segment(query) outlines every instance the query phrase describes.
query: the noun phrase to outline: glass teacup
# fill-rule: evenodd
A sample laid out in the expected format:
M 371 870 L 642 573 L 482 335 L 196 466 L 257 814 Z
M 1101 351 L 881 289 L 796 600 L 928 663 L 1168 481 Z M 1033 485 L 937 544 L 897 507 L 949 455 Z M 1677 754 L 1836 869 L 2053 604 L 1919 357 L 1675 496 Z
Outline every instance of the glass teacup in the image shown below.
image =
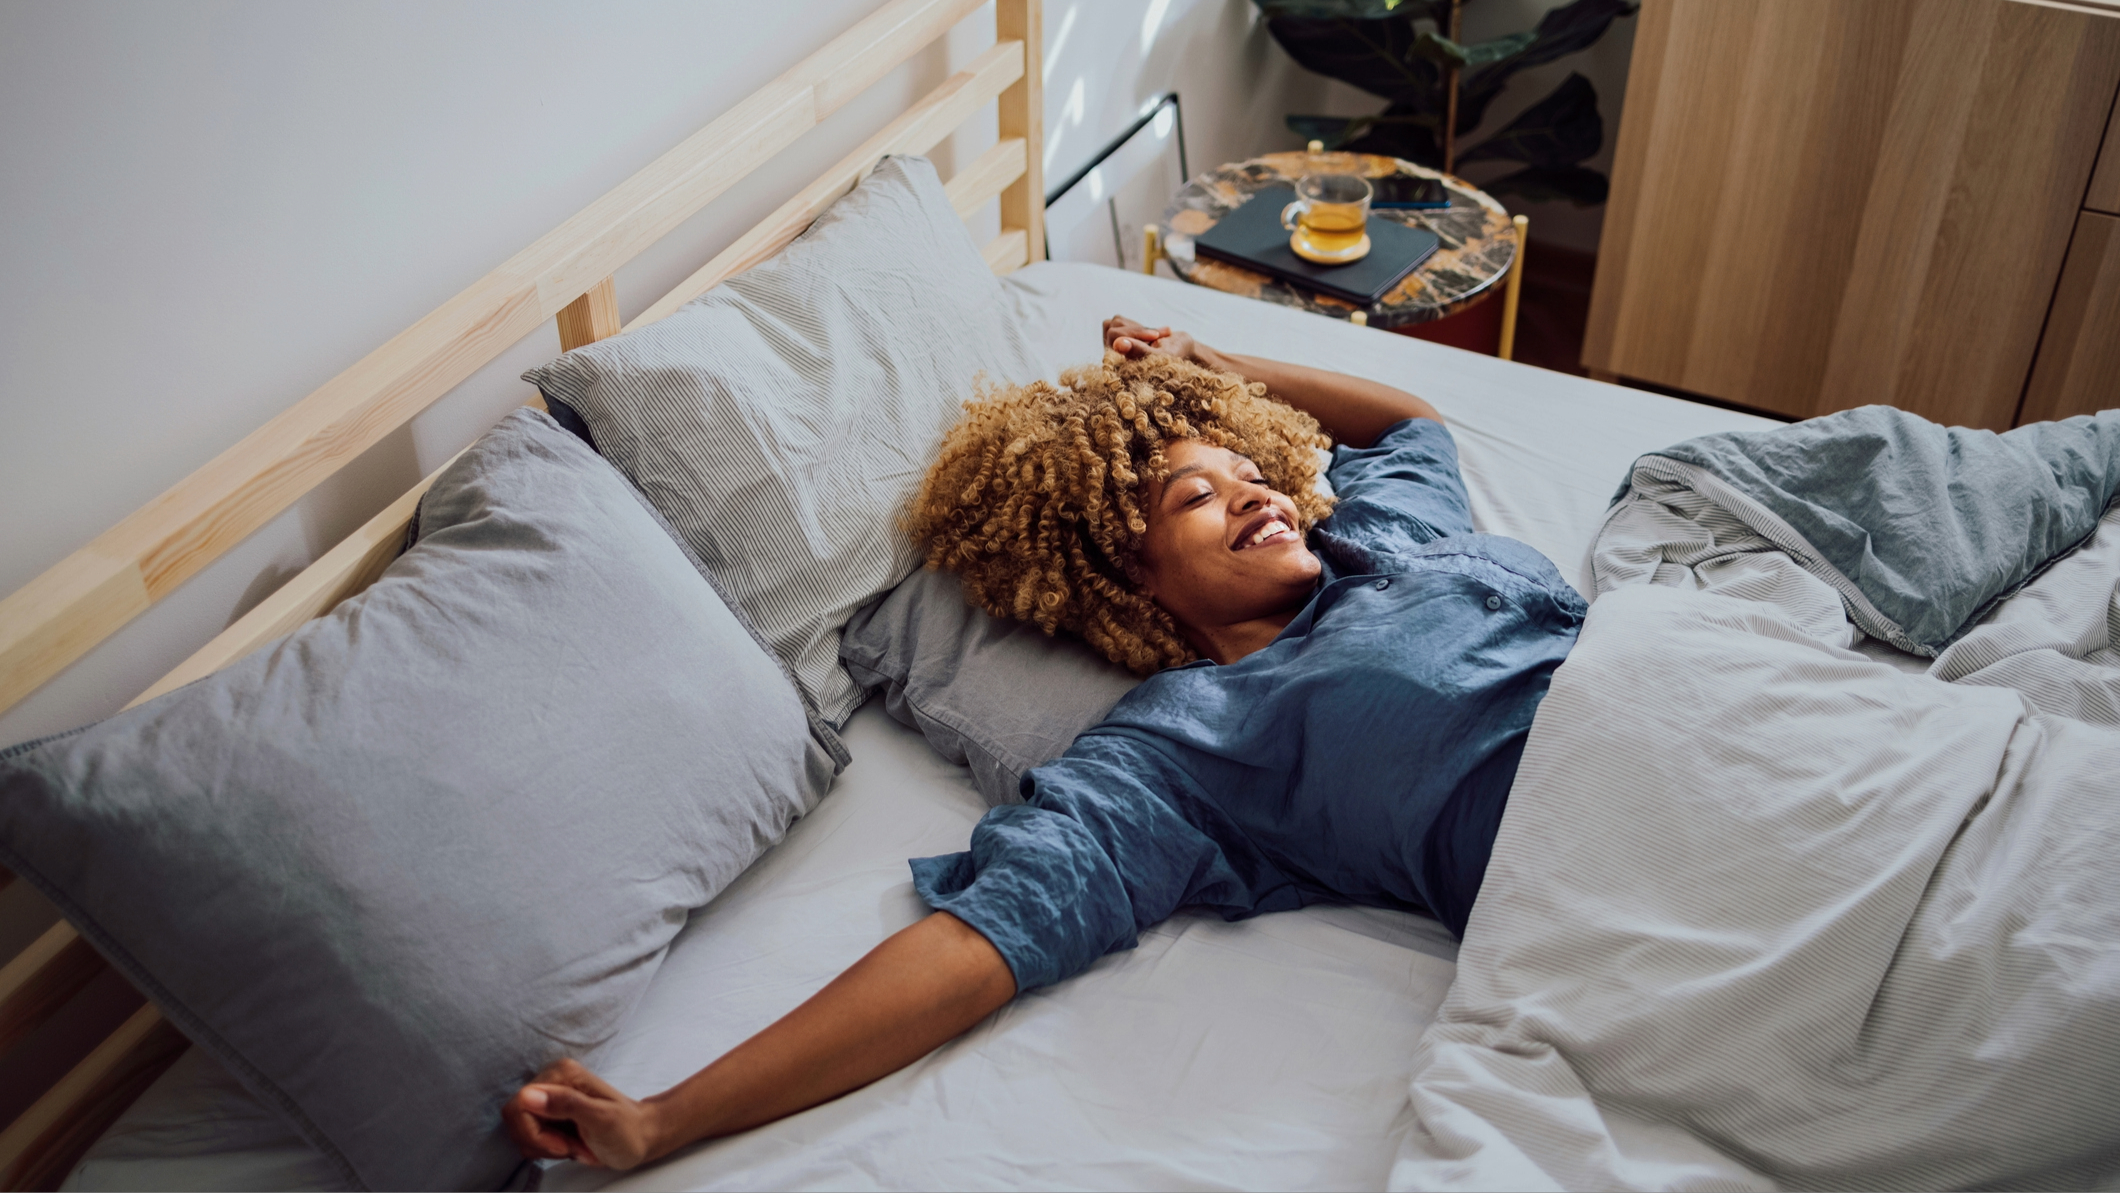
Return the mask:
M 1297 198 L 1281 211 L 1282 225 L 1291 231 L 1290 249 L 1302 258 L 1321 264 L 1342 264 L 1362 259 L 1372 246 L 1365 228 L 1374 190 L 1362 176 L 1350 174 L 1314 174 L 1301 177 L 1295 187 Z

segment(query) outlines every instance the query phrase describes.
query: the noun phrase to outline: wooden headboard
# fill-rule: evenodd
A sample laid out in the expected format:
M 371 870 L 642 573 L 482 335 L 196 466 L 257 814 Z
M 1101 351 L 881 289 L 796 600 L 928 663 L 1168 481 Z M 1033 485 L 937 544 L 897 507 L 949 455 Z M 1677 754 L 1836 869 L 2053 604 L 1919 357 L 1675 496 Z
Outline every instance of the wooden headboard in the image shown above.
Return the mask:
M 1044 255 L 1040 0 L 996 0 L 996 42 L 625 326 L 619 320 L 612 277 L 615 271 L 981 6 L 981 0 L 892 0 L 389 341 L 0 603 L 0 712 L 6 711 L 546 321 L 555 321 L 562 351 L 658 320 L 714 285 L 779 251 L 888 154 L 926 154 L 991 101 L 999 101 L 999 141 L 945 184 L 955 209 L 968 218 L 999 197 L 1002 232 L 983 249 L 990 267 L 1005 273 Z M 182 1050 L 186 1043 L 148 1002 L 0 1132 L 0 1188 L 52 1187 L 105 1128 Z M 368 586 L 396 555 L 429 475 L 135 699 L 134 705 L 233 663 Z M 44 1027 L 108 968 L 63 919 L 17 955 L 0 962 L 0 1054 Z M 0 870 L 1 893 L 14 879 Z

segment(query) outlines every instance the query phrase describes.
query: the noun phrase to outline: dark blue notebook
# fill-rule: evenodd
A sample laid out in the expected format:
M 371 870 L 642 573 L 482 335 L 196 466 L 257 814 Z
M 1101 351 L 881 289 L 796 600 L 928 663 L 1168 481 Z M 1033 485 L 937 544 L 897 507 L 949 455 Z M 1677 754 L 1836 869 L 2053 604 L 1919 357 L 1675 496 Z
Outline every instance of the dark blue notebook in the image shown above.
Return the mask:
M 1373 305 L 1439 248 L 1439 238 L 1432 232 L 1407 226 L 1371 213 L 1367 226 L 1373 249 L 1361 260 L 1341 265 L 1319 265 L 1300 258 L 1289 247 L 1290 232 L 1280 224 L 1280 213 L 1295 197 L 1292 185 L 1277 184 L 1264 188 L 1195 239 L 1195 253 L 1247 268 L 1365 307 Z

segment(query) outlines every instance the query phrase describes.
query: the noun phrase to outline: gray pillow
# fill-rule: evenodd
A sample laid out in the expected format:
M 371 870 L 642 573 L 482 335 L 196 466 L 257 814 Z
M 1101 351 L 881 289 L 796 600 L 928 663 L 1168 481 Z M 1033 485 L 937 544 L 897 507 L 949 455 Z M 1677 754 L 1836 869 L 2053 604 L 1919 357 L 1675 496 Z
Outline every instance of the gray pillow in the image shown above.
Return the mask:
M 846 627 L 841 660 L 866 686 L 883 688 L 888 712 L 919 732 L 946 758 L 971 768 L 975 782 L 991 806 L 1020 801 L 1021 774 L 1061 754 L 1080 733 L 1098 723 L 1140 680 L 1072 635 L 1048 636 L 1032 625 L 995 618 L 965 602 L 958 579 L 951 573 L 920 569 L 886 596 L 858 613 Z
M 981 373 L 994 383 L 1028 382 L 1044 372 L 1021 330 L 1014 300 L 987 267 L 925 158 L 889 158 L 780 254 L 720 285 L 657 324 L 571 352 L 523 376 L 582 416 L 595 443 L 669 519 L 790 667 L 824 719 L 838 727 L 866 696 L 838 664 L 838 633 L 855 610 L 905 577 L 918 561 L 896 522 Z
M 319 1149 L 351 1185 L 384 1189 L 496 1187 L 530 1175 L 499 1129 L 498 1105 L 542 1064 L 604 1043 L 639 997 L 679 927 L 819 799 L 843 753 L 815 736 L 792 682 L 618 473 L 542 412 L 516 411 L 441 476 L 421 505 L 418 541 L 368 590 L 239 664 L 106 721 L 0 753 L 0 860 L 36 885 L 184 1031 Z

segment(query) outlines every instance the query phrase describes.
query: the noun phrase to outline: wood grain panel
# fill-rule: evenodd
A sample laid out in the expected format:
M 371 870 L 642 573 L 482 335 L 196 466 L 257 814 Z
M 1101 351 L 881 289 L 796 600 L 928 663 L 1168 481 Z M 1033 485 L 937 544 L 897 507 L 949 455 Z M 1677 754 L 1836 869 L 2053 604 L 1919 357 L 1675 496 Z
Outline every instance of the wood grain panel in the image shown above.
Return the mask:
M 2001 430 L 2013 423 L 2120 73 L 2120 22 L 2052 8 L 2000 3 L 1981 29 L 1967 15 L 1980 6 L 1929 0 L 1918 30 L 1919 66 L 1911 61 L 1902 95 L 1934 90 L 1964 110 L 1957 145 L 1938 144 L 1939 156 L 1893 163 L 1905 171 L 1874 191 L 1865 233 L 1893 222 L 1889 207 L 1920 209 L 1920 250 L 1870 272 L 1862 243 L 1818 401 L 1819 412 L 1881 401 L 1908 408 L 1940 422 Z M 1963 61 L 1968 43 L 1985 50 L 1977 71 Z M 1949 36 L 1953 25 L 1966 25 L 1974 43 Z
M 2120 407 L 2120 217 L 2086 211 L 2080 215 L 2019 417 L 2019 423 L 2058 419 Z
M 1030 247 L 1027 235 L 1022 228 L 1011 228 L 1005 230 L 983 247 L 982 256 L 991 269 L 998 274 L 1006 274 L 1026 264 L 1030 258 Z
M 902 48 L 927 44 L 976 7 L 980 0 L 893 0 L 371 354 L 59 564 L 0 602 L 0 712 L 12 706 L 60 670 L 548 319 L 897 65 Z
M 1603 221 L 1581 362 L 1594 379 L 1613 381 L 1618 319 L 1628 297 L 1631 265 L 1639 247 L 1636 228 L 1643 223 L 1642 210 L 1648 199 L 1643 187 L 1650 147 L 1656 143 L 1663 103 L 1663 74 L 1670 50 L 1670 34 L 1676 7 L 1668 0 L 1643 0 L 1638 12 L 1625 99 L 1617 138 L 1606 213 Z
M 1042 66 L 1043 62 L 1041 0 L 996 0 L 996 38 L 1021 41 L 1025 47 L 1025 67 L 1021 79 L 998 98 L 998 136 L 1003 140 L 1023 138 L 1028 148 L 1025 172 L 1001 194 L 1001 226 L 1004 231 L 1017 230 L 1025 234 L 1026 262 L 1045 260 L 1044 201 L 1042 164 L 1043 104 Z
M 62 919 L 0 969 L 0 1054 L 7 1050 L 51 1016 L 105 967 L 101 957 Z
M 2095 171 L 2086 195 L 2084 207 L 2111 214 L 2120 214 L 2120 105 L 2108 117 L 2105 136 Z
M 957 215 L 967 219 L 1023 175 L 1028 163 L 1026 142 L 1020 136 L 1000 140 L 970 165 L 964 168 L 946 184 L 946 192 Z
M 437 478 L 461 456 L 461 451 L 319 558 L 126 705 L 129 709 L 229 666 L 335 607 L 339 602 L 367 588 L 402 552 L 410 522 L 419 502 Z
M 977 0 L 896 0 L 434 313 L 0 605 L 0 709 L 4 709 L 249 532 L 265 503 L 292 500 L 535 326 L 549 307 L 567 350 L 617 332 L 615 295 L 608 271 L 588 282 L 597 264 L 615 265 L 683 217 L 759 163 L 977 6 Z M 183 1039 L 149 1006 L 138 1012 L 0 1135 L 0 1188 L 45 1187 L 60 1180 L 90 1142 L 182 1051 Z M 130 707 L 235 662 L 368 586 L 397 554 L 416 504 L 442 469 L 429 476 L 126 707 Z M 36 1025 L 106 966 L 63 921 L 0 968 L 0 1049 Z M 1020 37 L 1003 40 L 863 148 L 924 153 L 988 101 L 1021 87 L 1034 58 Z M 1036 128 L 1027 136 L 1005 137 L 949 184 L 953 205 L 974 208 L 1039 172 Z M 987 261 L 1003 273 L 1029 260 L 1036 246 L 1022 227 L 1010 227 L 984 250 Z M 769 219 L 736 247 L 769 254 L 806 226 L 814 210 L 783 236 L 785 218 Z M 1003 22 L 1028 31 L 1036 47 L 1035 0 L 1002 0 Z M 823 202 L 842 192 L 881 155 L 873 151 Z M 818 197 L 807 191 L 775 216 Z M 1036 94 L 1017 107 L 1037 114 Z M 15 877 L 0 869 L 0 888 Z
M 1609 341 L 1588 340 L 1584 359 L 1592 365 L 1680 385 L 1705 275 L 1698 265 L 1706 256 L 1727 173 L 1723 156 L 1698 153 L 1698 147 L 1728 145 L 1738 122 L 1740 95 L 1727 81 L 1745 76 L 1748 52 L 1762 7 L 1753 0 L 1705 5 L 1665 1 L 1644 4 L 1632 71 L 1655 77 L 1654 112 L 1637 113 L 1631 91 L 1622 122 L 1650 125 L 1638 145 L 1621 144 L 1640 171 L 1621 188 L 1625 205 L 1613 202 L 1605 219 L 1608 237 L 1617 223 L 1637 224 L 1623 262 L 1627 286 L 1609 313 L 1598 310 L 1598 292 L 1593 293 L 1592 331 L 1609 314 Z
M 0 1189 L 55 1189 L 82 1153 L 189 1045 L 151 1004 L 140 1009 L 0 1134 Z
M 1998 0 L 1871 0 L 1859 6 L 1820 0 L 1649 0 L 1642 12 L 1583 360 L 1591 367 L 1799 417 L 1871 402 L 1891 402 L 1944 421 L 2006 428 L 2014 415 L 2066 242 L 2120 73 L 2120 22 Z
M 562 352 L 568 351 L 619 334 L 621 325 L 615 294 L 615 279 L 607 277 L 559 311 L 555 319 Z

